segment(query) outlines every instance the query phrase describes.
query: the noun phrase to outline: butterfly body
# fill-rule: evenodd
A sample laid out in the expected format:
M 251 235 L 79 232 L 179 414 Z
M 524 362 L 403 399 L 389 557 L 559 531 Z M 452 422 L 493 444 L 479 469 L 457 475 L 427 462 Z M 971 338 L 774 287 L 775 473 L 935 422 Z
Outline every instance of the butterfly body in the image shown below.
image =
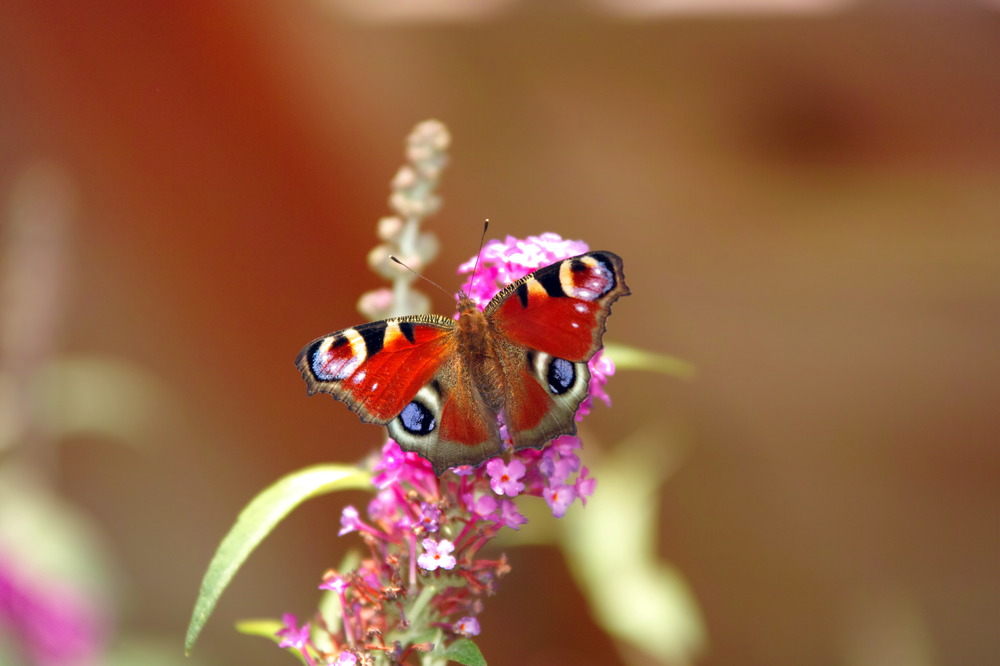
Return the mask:
M 503 288 L 482 311 L 464 293 L 460 296 L 458 321 L 432 314 L 398 317 L 346 329 L 318 338 L 303 348 L 296 361 L 311 393 L 326 392 L 345 402 L 364 421 L 384 425 L 404 450 L 415 451 L 429 460 L 439 475 L 451 466 L 479 464 L 503 451 L 498 415 L 515 449 L 540 448 L 559 435 L 576 433 L 575 411 L 586 396 L 590 374 L 586 363 L 599 348 L 612 301 L 630 292 L 624 282 L 621 258 L 609 252 L 591 252 L 546 266 Z
M 490 322 L 470 298 L 463 293 L 459 300 L 459 316 L 455 329 L 456 350 L 459 357 L 458 367 L 467 369 L 471 383 L 476 386 L 485 405 L 498 412 L 503 404 L 502 384 L 499 380 L 502 375 L 502 369 L 496 349 L 496 335 L 490 326 Z

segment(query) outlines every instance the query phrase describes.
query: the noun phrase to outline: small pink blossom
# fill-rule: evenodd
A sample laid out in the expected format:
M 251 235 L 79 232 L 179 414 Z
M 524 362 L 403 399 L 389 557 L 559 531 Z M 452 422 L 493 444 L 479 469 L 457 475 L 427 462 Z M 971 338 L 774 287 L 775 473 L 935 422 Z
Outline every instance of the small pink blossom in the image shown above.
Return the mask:
M 609 396 L 604 389 L 609 377 L 615 374 L 615 366 L 610 357 L 601 349 L 587 362 L 591 373 L 591 377 L 588 387 L 588 393 L 578 409 L 575 417 L 577 421 L 582 420 L 590 411 L 595 398 L 610 406 L 611 402 Z
M 562 518 L 575 497 L 574 487 L 562 485 L 544 489 L 542 494 L 552 510 L 554 517 L 558 518 Z
M 340 653 L 340 654 L 335 662 L 333 662 L 334 666 L 356 666 L 358 662 L 358 659 L 356 655 L 348 651 L 345 651 Z
M 341 517 L 341 528 L 337 536 L 342 536 L 346 534 L 357 530 L 363 528 L 359 513 L 354 506 L 348 505 L 343 509 Z
M 450 554 L 454 549 L 454 545 L 448 540 L 435 541 L 432 539 L 428 538 L 421 541 L 425 552 L 418 557 L 418 565 L 422 568 L 428 571 L 433 571 L 439 568 L 446 569 L 450 569 L 454 568 L 457 562 L 455 557 Z
M 501 502 L 501 507 L 500 518 L 503 525 L 515 530 L 519 530 L 519 526 L 527 522 L 527 518 L 519 511 L 513 501 L 504 498 Z
M 480 626 L 478 621 L 476 618 L 467 616 L 460 619 L 453 626 L 453 631 L 458 634 L 465 636 L 477 636 L 480 632 Z
M 610 356 L 601 349 L 592 357 L 589 363 L 592 379 L 592 384 L 590 387 L 590 396 L 602 400 L 606 405 L 611 406 L 610 396 L 604 391 L 603 387 L 607 382 L 609 377 L 615 374 L 616 368 L 613 361 Z
M 545 450 L 539 465 L 539 470 L 548 480 L 550 485 L 559 485 L 564 483 L 571 474 L 580 468 L 580 459 L 571 451 L 553 444 Z
M 487 473 L 490 477 L 490 484 L 493 491 L 498 495 L 506 495 L 514 497 L 524 490 L 524 484 L 520 480 L 525 474 L 527 470 L 524 464 L 516 459 L 507 464 L 500 458 L 494 458 L 487 463 L 486 468 Z
M 436 478 L 430 464 L 427 460 L 415 453 L 402 451 L 398 443 L 389 438 L 383 448 L 382 455 L 376 464 L 374 469 L 377 473 L 373 479 L 374 485 L 380 489 L 384 489 L 399 481 L 412 481 L 416 483 L 423 483 L 429 478 Z
M 369 518 L 376 522 L 383 521 L 389 521 L 400 512 L 400 508 L 397 493 L 390 488 L 385 488 L 377 492 L 375 496 L 370 502 L 367 510 Z
M 337 575 L 330 575 L 325 577 L 323 582 L 319 585 L 319 589 L 323 589 L 332 591 L 342 595 L 348 586 L 347 580 Z
M 310 628 L 308 622 L 304 623 L 300 629 L 297 625 L 297 618 L 292 614 L 285 614 L 282 618 L 284 627 L 276 632 L 276 636 L 282 639 L 278 646 L 282 648 L 292 648 L 301 650 L 305 648 L 310 638 Z
M 579 476 L 574 483 L 574 490 L 585 507 L 587 500 L 594 492 L 596 487 L 596 479 L 588 476 L 589 472 L 588 467 L 583 467 Z
M 383 447 L 381 456 L 373 469 L 378 472 L 373 479 L 373 484 L 380 489 L 386 488 L 391 484 L 397 481 L 405 465 L 405 454 L 399 446 L 394 440 L 389 439 Z
M 487 517 L 494 513 L 497 507 L 497 501 L 492 495 L 484 494 L 473 505 L 472 510 L 481 517 Z
M 420 516 L 415 526 L 422 528 L 426 532 L 432 533 L 438 531 L 439 527 L 439 523 L 442 513 L 439 507 L 434 504 L 426 502 L 420 502 Z

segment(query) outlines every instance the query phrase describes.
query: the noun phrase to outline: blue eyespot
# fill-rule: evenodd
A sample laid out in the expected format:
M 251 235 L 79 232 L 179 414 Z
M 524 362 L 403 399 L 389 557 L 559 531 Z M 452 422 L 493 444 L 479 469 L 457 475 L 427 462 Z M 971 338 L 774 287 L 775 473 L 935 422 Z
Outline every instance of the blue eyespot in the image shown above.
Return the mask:
M 436 427 L 436 422 L 433 413 L 423 404 L 414 400 L 406 406 L 399 415 L 398 418 L 403 428 L 410 434 L 424 436 L 432 432 Z
M 556 395 L 562 395 L 571 389 L 575 383 L 576 379 L 576 369 L 574 364 L 564 359 L 557 358 L 553 358 L 547 370 L 547 379 L 550 391 Z

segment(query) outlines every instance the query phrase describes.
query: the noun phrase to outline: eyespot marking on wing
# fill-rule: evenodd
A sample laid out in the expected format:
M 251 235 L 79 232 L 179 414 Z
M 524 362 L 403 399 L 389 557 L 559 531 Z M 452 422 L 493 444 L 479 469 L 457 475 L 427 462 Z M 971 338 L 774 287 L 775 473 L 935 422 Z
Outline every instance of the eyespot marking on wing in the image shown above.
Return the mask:
M 559 268 L 558 275 L 562 290 L 571 297 L 586 301 L 594 301 L 611 291 L 615 285 L 614 271 L 598 256 L 584 256 L 562 262 Z
M 576 381 L 576 373 L 574 364 L 564 359 L 558 358 L 552 358 L 547 370 L 546 377 L 550 392 L 556 395 L 561 395 L 567 392 L 572 388 Z
M 320 381 L 340 381 L 352 375 L 361 365 L 367 357 L 368 346 L 365 338 L 354 329 L 346 329 L 336 335 L 318 340 L 308 351 L 309 368 L 315 378 Z M 339 349 L 348 344 L 350 351 Z
M 433 414 L 428 407 L 418 400 L 414 400 L 407 405 L 400 414 L 398 418 L 402 427 L 410 434 L 416 436 L 424 436 L 428 435 L 436 429 L 437 425 Z

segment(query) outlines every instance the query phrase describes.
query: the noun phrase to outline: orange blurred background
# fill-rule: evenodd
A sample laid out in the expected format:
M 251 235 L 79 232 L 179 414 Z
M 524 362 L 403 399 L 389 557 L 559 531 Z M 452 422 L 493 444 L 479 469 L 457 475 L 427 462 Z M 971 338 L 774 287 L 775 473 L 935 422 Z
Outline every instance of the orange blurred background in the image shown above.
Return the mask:
M 98 354 L 137 366 L 162 388 L 164 399 L 131 442 L 79 435 L 61 444 L 54 478 L 59 492 L 95 519 L 119 578 L 117 637 L 161 642 L 165 654 L 179 653 L 201 576 L 221 537 L 253 494 L 287 472 L 321 461 L 357 461 L 385 436 L 327 398 L 308 399 L 292 360 L 305 341 L 358 322 L 356 298 L 381 283 L 364 265 L 408 131 L 426 117 L 445 121 L 454 139 L 441 190 L 445 207 L 427 225 L 443 244 L 427 276 L 455 290 L 454 268 L 474 253 L 484 217 L 496 236 L 555 232 L 622 255 L 633 296 L 617 304 L 606 339 L 683 357 L 700 370 L 690 383 L 649 373 L 621 372 L 609 384 L 614 408 L 597 407 L 587 423 L 583 464 L 637 433 L 677 460 L 659 498 L 659 551 L 687 580 L 703 614 L 708 642 L 697 664 L 984 664 L 1000 659 L 1000 446 L 1000 12 L 987 2 L 819 3 L 820 11 L 714 11 L 708 14 L 642 12 L 654 3 L 495 2 L 433 17 L 370 15 L 348 2 L 55 3 L 8 0 L 0 8 L 0 190 L 6 194 L 38 159 L 58 165 L 77 193 L 58 325 L 58 354 Z M 301 507 L 252 557 L 223 597 L 195 652 L 196 663 L 293 663 L 273 646 L 232 631 L 235 619 L 311 612 L 320 575 L 356 543 L 336 538 L 340 507 L 360 496 L 321 498 Z M 483 615 L 482 650 L 494 664 L 624 663 L 581 599 L 558 549 L 507 547 L 513 570 Z M 436 312 L 449 313 L 454 305 L 435 293 Z

